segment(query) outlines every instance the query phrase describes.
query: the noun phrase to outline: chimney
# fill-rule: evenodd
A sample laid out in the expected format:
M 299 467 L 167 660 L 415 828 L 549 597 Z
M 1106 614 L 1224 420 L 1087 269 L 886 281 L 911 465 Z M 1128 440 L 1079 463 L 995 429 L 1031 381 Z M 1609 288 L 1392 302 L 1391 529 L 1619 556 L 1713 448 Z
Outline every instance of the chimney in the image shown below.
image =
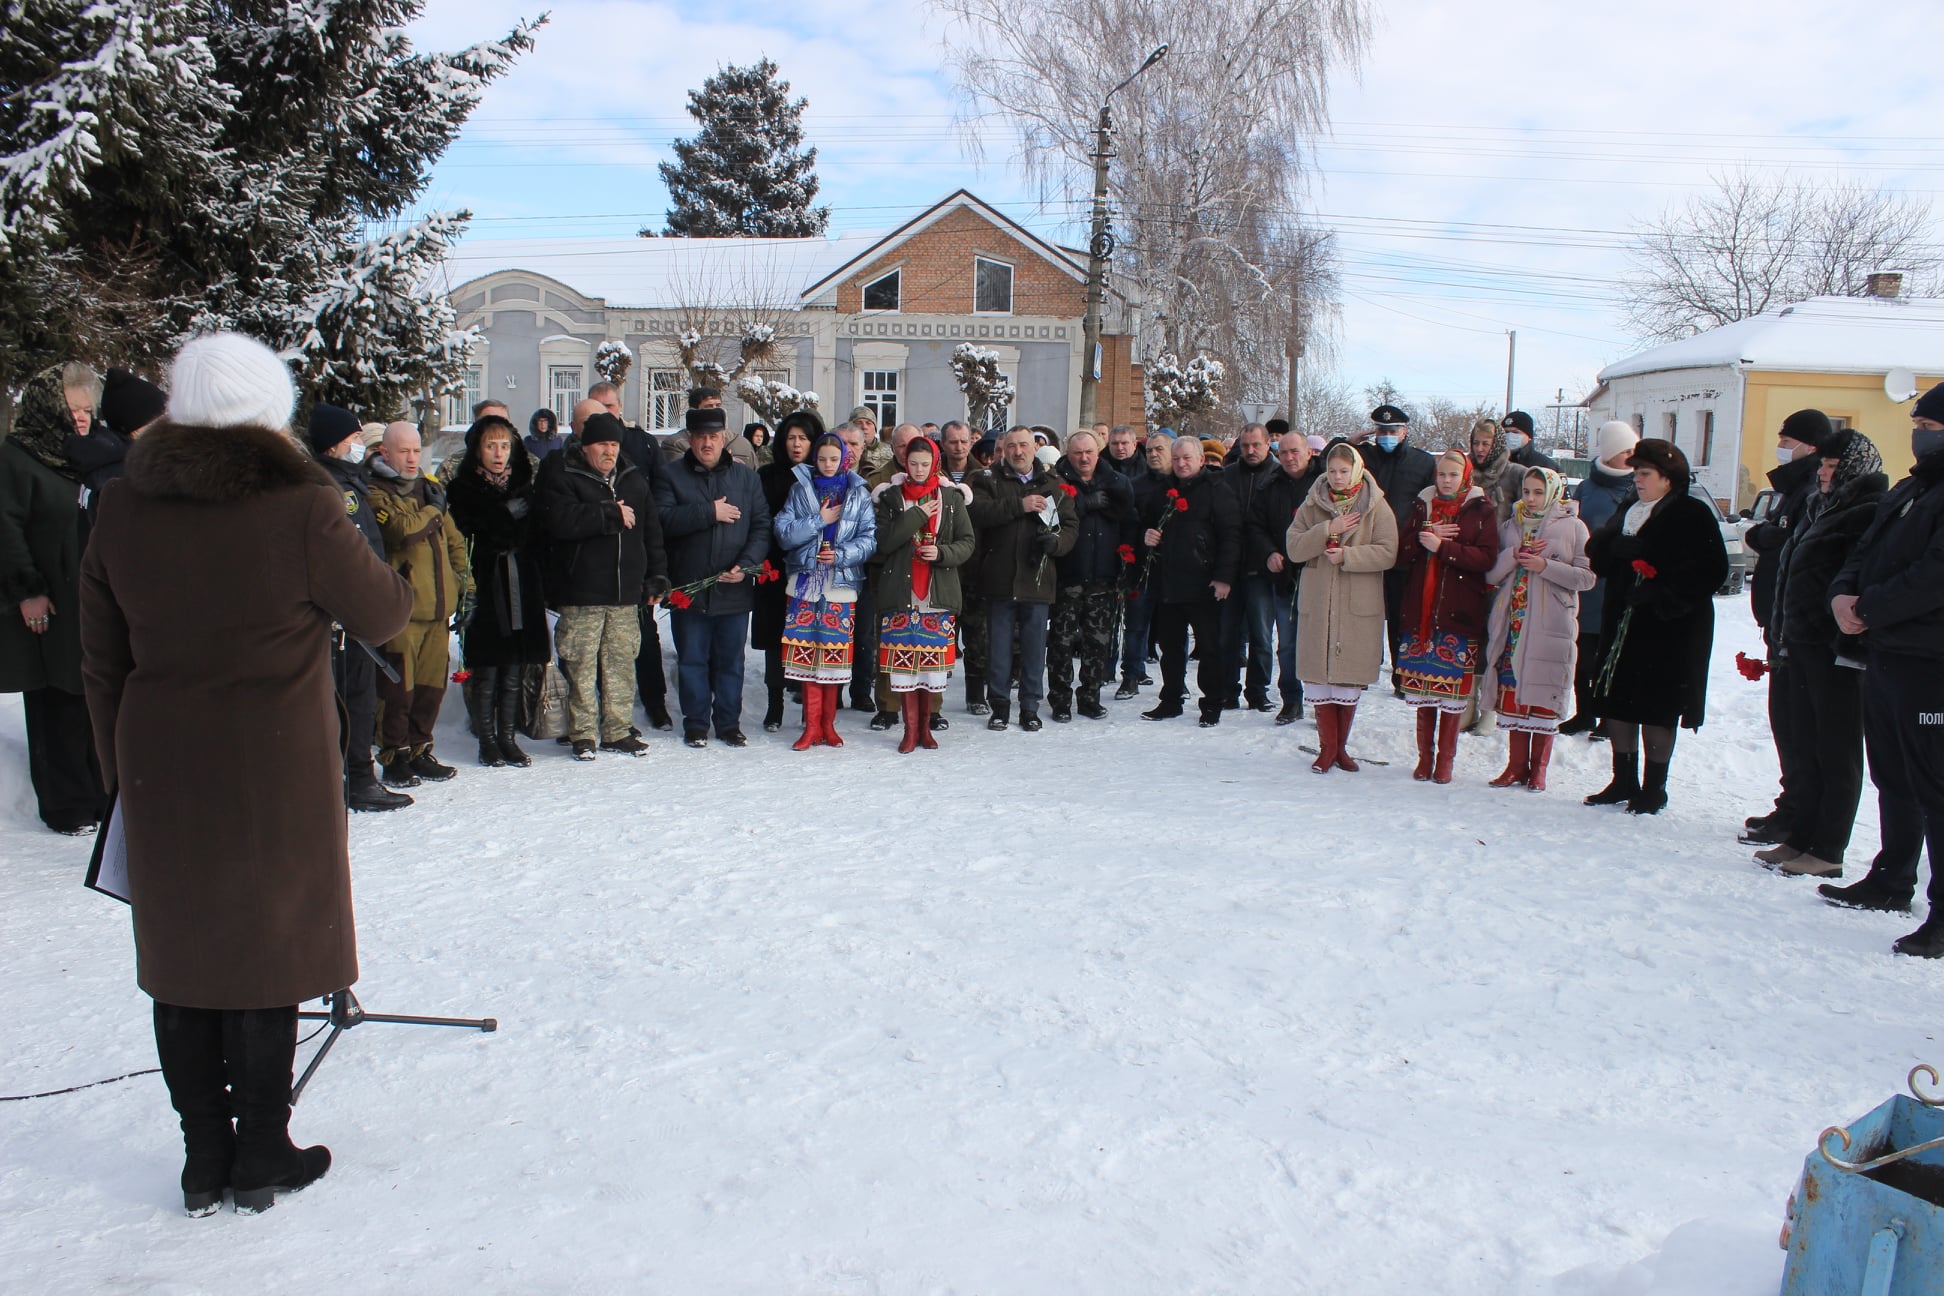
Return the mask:
M 1901 294 L 1904 276 L 1902 272 L 1893 271 L 1871 272 L 1867 275 L 1862 296 L 1881 299 L 1897 299 Z

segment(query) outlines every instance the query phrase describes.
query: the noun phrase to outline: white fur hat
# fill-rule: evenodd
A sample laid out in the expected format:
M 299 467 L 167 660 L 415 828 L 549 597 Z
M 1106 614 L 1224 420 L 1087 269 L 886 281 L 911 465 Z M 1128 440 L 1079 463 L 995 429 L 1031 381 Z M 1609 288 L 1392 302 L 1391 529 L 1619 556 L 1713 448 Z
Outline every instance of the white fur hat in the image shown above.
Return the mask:
M 1598 432 L 1597 449 L 1597 459 L 1602 462 L 1610 462 L 1617 456 L 1632 450 L 1639 442 L 1639 435 L 1629 423 L 1618 420 L 1603 423 Z
M 288 430 L 295 403 L 295 392 L 288 366 L 265 344 L 237 333 L 220 333 L 197 338 L 183 345 L 170 368 L 167 416 L 178 425 L 215 428 L 249 426 L 275 430 Z

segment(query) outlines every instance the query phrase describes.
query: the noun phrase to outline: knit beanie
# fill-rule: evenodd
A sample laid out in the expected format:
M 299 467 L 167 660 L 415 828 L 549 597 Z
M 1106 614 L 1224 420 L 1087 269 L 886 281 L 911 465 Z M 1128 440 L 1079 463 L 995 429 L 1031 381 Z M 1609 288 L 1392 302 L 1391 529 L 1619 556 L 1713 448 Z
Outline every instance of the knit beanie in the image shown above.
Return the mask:
M 347 439 L 360 434 L 360 426 L 356 416 L 349 411 L 334 405 L 319 403 L 312 408 L 307 428 L 307 440 L 314 454 L 320 458 Z
M 1830 420 L 1822 411 L 1814 409 L 1803 409 L 1790 414 L 1782 423 L 1778 434 L 1820 450 L 1836 433 Z
M 1620 420 L 1613 420 L 1602 424 L 1598 432 L 1597 447 L 1597 459 L 1601 462 L 1609 462 L 1624 454 L 1630 454 L 1641 438 L 1631 424 Z
M 590 415 L 583 423 L 579 438 L 583 447 L 602 442 L 622 442 L 624 426 L 612 415 L 604 412 Z
M 1944 383 L 1940 383 L 1929 390 L 1916 401 L 1911 414 L 1912 419 L 1923 418 L 1944 423 Z
M 167 402 L 166 394 L 158 387 L 125 369 L 111 368 L 106 372 L 98 412 L 108 427 L 118 433 L 129 434 L 139 430 L 163 415 Z
M 197 338 L 183 345 L 170 368 L 167 414 L 173 422 L 184 426 L 221 428 L 248 426 L 280 431 L 288 429 L 296 397 L 288 368 L 267 345 L 240 334 L 222 333 Z
M 1529 413 L 1521 410 L 1513 410 L 1500 422 L 1503 428 L 1520 431 L 1529 438 L 1535 436 L 1535 424 Z

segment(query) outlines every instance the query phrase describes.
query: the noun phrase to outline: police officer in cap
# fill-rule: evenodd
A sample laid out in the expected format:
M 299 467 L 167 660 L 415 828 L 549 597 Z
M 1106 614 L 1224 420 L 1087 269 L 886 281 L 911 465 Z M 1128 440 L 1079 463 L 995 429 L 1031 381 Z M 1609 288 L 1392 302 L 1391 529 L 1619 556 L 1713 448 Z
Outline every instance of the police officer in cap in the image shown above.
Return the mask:
M 1425 451 L 1409 444 L 1410 416 L 1396 405 L 1384 404 L 1371 411 L 1371 428 L 1356 440 L 1356 448 L 1393 513 L 1400 533 L 1405 529 L 1418 495 L 1435 482 L 1436 460 Z M 1386 627 L 1395 694 L 1402 697 L 1402 687 L 1395 675 L 1399 641 L 1402 596 L 1408 573 L 1404 567 L 1395 567 L 1383 575 Z
M 412 797 L 384 788 L 374 773 L 372 751 L 375 730 L 377 663 L 372 653 L 337 629 L 333 636 L 333 673 L 346 714 L 345 799 L 350 810 L 370 812 L 392 810 L 415 804 Z M 363 464 L 364 450 L 358 419 L 351 412 L 327 403 L 312 408 L 306 435 L 313 453 L 344 495 L 346 511 L 379 558 L 385 558 L 384 542 L 368 500 L 369 484 Z

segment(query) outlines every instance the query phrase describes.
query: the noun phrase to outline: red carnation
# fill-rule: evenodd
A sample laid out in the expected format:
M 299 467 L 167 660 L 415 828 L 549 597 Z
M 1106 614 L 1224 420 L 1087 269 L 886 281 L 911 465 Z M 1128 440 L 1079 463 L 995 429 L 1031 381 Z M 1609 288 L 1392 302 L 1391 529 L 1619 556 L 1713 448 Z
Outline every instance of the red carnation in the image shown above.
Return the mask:
M 1650 563 L 1643 559 L 1635 559 L 1631 565 L 1635 573 L 1643 580 L 1651 580 L 1658 576 L 1657 569 Z
M 1127 596 L 1130 602 L 1140 599 L 1140 589 L 1130 589 Z
M 1070 498 L 1077 497 L 1078 493 L 1077 488 L 1070 483 L 1062 482 L 1059 489 Z
M 451 677 L 452 682 L 463 684 L 471 678 L 472 674 L 470 670 L 462 669 L 454 672 Z
M 1130 544 L 1121 544 L 1116 551 L 1120 561 L 1126 564 L 1130 564 L 1136 561 L 1136 552 Z
M 692 606 L 692 599 L 688 594 L 680 590 L 675 590 L 668 595 L 667 600 L 671 607 L 677 609 L 686 609 Z
M 1175 499 L 1179 498 L 1179 491 L 1175 488 L 1169 488 L 1166 493 L 1167 499 Z
M 1176 497 L 1174 507 L 1177 512 L 1187 512 L 1190 506 L 1188 501 L 1184 498 Z

